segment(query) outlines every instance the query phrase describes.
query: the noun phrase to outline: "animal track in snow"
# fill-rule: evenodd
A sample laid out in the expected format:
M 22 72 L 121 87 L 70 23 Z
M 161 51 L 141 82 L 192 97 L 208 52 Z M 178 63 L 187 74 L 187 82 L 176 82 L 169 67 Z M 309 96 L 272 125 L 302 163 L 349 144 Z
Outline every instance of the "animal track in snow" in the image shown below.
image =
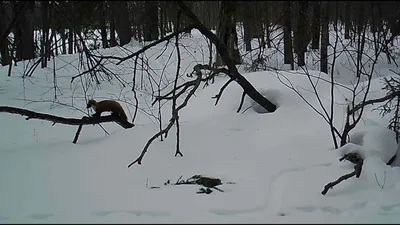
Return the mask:
M 52 216 L 54 215 L 50 213 L 36 213 L 38 214 L 33 214 L 29 216 L 33 218 L 35 219 L 42 220 L 43 220 L 47 219 Z
M 334 214 L 341 214 L 343 211 L 341 209 L 333 207 L 327 206 L 322 207 L 310 206 L 299 206 L 294 208 L 296 209 L 303 212 L 313 212 L 318 209 L 324 212 L 326 212 Z
M 316 210 L 321 210 L 321 211 L 330 213 L 335 214 L 341 214 L 346 211 L 349 210 L 361 209 L 365 208 L 368 202 L 369 201 L 364 201 L 360 202 L 357 202 L 354 204 L 344 209 L 336 208 L 337 207 L 325 206 L 320 207 L 318 206 L 313 206 L 309 205 L 293 207 L 296 209 L 303 212 L 313 212 Z
M 133 214 L 137 216 L 169 216 L 170 214 L 169 212 L 165 211 L 147 211 L 131 210 L 128 210 L 124 211 L 96 211 L 91 213 L 98 216 L 106 216 L 110 214 L 119 213 L 124 213 Z
M 379 207 L 385 212 L 379 213 L 382 214 L 400 214 L 400 204 L 393 204 L 391 205 L 383 206 Z
M 276 187 L 274 187 L 276 181 L 284 174 L 290 172 L 295 172 L 302 171 L 313 168 L 318 167 L 327 167 L 332 165 L 332 163 L 321 163 L 323 164 L 318 164 L 310 166 L 305 167 L 301 167 L 286 169 L 279 172 L 271 178 L 269 189 L 267 196 L 267 199 L 264 204 L 245 209 L 210 209 L 209 212 L 218 215 L 222 216 L 233 215 L 258 212 L 265 210 L 268 206 L 271 201 L 270 196 L 275 196 L 279 195 L 280 196 L 274 198 L 274 203 L 278 203 L 275 201 L 279 201 L 283 194 L 284 193 L 278 193 L 276 192 L 283 189 Z M 283 213 L 279 210 L 281 209 L 276 209 L 276 215 L 280 216 L 284 216 L 289 214 L 287 213 Z M 327 210 L 331 210 L 337 212 L 333 209 L 324 209 Z M 270 194 L 272 193 L 276 193 L 274 195 Z
M 316 208 L 315 206 L 297 206 L 299 207 L 294 207 L 298 210 L 304 212 L 313 212 L 317 209 Z

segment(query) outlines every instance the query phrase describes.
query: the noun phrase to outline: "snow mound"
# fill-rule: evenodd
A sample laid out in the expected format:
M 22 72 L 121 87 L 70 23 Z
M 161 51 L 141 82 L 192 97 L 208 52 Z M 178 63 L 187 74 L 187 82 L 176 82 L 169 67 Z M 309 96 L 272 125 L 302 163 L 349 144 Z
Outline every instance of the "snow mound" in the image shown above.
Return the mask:
M 380 126 L 376 124 L 371 124 L 366 126 L 365 130 L 359 131 L 354 133 L 350 135 L 350 142 L 341 148 L 339 149 L 341 154 L 342 155 L 350 153 L 357 153 L 365 159 L 369 157 L 376 156 L 381 160 L 386 163 L 396 154 L 398 145 L 396 140 L 396 136 L 395 132 L 385 127 Z
M 341 156 L 350 153 L 356 153 L 364 159 L 361 175 L 364 178 L 369 181 L 378 184 L 381 188 L 385 187 L 392 187 L 395 183 L 396 178 L 393 168 L 386 163 L 396 154 L 398 146 L 396 138 L 395 132 L 385 127 L 383 127 L 375 123 L 370 122 L 364 130 L 356 132 L 350 135 L 350 142 L 338 149 Z
M 365 159 L 364 160 L 361 174 L 360 178 L 361 177 L 373 183 L 376 183 L 379 187 L 384 188 L 391 188 L 396 184 L 397 180 L 395 172 L 396 171 L 392 169 L 392 167 L 383 162 L 379 157 L 375 156 L 372 156 Z

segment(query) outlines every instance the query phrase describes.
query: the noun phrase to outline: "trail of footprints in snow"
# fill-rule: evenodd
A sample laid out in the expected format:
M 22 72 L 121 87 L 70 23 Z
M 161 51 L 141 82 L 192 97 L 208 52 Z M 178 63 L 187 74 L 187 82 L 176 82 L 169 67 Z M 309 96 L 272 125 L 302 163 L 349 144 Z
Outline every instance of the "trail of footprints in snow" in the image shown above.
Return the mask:
M 158 216 L 170 216 L 170 213 L 166 211 L 141 211 L 128 210 L 124 211 L 96 211 L 91 213 L 97 216 L 106 216 L 110 214 L 120 213 L 124 213 L 133 214 L 137 216 L 149 216 L 153 217 Z M 35 214 L 32 214 L 28 216 L 30 217 L 37 220 L 47 220 L 48 218 L 53 216 L 53 214 L 49 213 L 39 213 Z M 9 224 L 10 222 L 10 217 L 2 216 L 0 216 L 0 224 Z
M 324 212 L 329 212 L 335 214 L 340 214 L 347 210 L 348 209 L 344 209 L 344 210 L 338 208 L 326 206 L 325 207 L 307 206 L 298 206 L 300 207 L 295 207 L 297 210 L 305 212 L 313 212 L 318 209 L 319 209 Z M 355 209 L 361 209 L 365 207 L 367 205 L 368 201 L 364 201 L 356 203 L 350 207 L 349 208 L 354 210 Z
M 32 214 L 28 216 L 30 217 L 37 220 L 44 220 L 48 219 L 48 218 L 53 216 L 53 214 L 49 213 L 39 213 L 35 214 Z M 6 224 L 10 223 L 10 218 L 6 216 L 0 216 L 0 224 Z
M 246 209 L 230 210 L 232 209 L 211 209 L 208 211 L 214 214 L 223 216 L 224 215 L 232 215 L 248 213 L 257 212 L 264 210 L 268 207 L 268 201 L 264 205 Z M 339 215 L 346 211 L 348 209 L 341 209 L 333 207 L 327 206 L 322 207 L 312 206 L 306 206 L 293 207 L 296 209 L 303 212 L 313 212 L 317 210 L 321 210 L 321 211 Z M 272 186 L 274 182 L 275 182 L 284 174 L 291 172 L 297 172 L 306 170 L 311 168 L 320 167 L 327 167 L 333 164 L 331 163 L 325 163 L 323 164 L 319 164 L 308 167 L 292 168 L 283 170 L 279 172 L 274 176 L 272 178 L 270 184 Z M 395 204 L 391 205 L 383 206 L 379 207 L 384 211 L 378 214 L 387 214 L 389 213 L 400 214 L 400 204 Z M 362 201 L 356 203 L 349 208 L 354 209 L 361 209 L 365 208 L 369 201 Z M 289 213 L 278 212 L 277 213 L 278 216 L 285 216 Z M 269 192 L 273 191 L 270 187 Z M 267 196 L 271 196 L 270 192 Z
M 29 216 L 35 219 L 42 220 L 43 220 L 47 219 L 52 216 L 53 216 L 53 214 L 47 213 L 40 213 L 31 215 Z
M 327 212 L 335 214 L 342 214 L 342 213 L 347 211 L 350 209 L 352 210 L 357 209 L 361 209 L 365 208 L 368 203 L 368 201 L 363 201 L 361 202 L 355 203 L 355 204 L 348 208 L 344 209 L 339 209 L 339 208 L 324 206 L 326 207 L 307 206 L 303 206 L 295 207 L 295 209 L 296 209 L 303 212 L 313 212 L 317 210 L 320 210 L 324 212 Z M 391 213 L 396 214 L 400 214 L 400 204 L 392 204 L 394 205 L 381 206 L 380 209 L 384 211 L 377 214 L 381 214 L 385 215 Z
M 106 216 L 110 214 L 120 213 L 124 213 L 133 214 L 137 216 L 170 216 L 170 212 L 164 211 L 142 211 L 129 210 L 125 211 L 95 211 L 91 213 L 97 216 Z M 209 212 L 218 215 L 233 215 L 247 213 L 256 212 L 264 210 L 268 207 L 268 201 L 265 205 L 259 206 L 254 207 L 249 209 L 240 209 L 236 210 L 224 209 L 210 209 Z M 346 211 L 348 209 L 341 209 L 327 206 L 323 207 L 311 206 L 299 206 L 293 208 L 303 212 L 313 212 L 319 210 L 335 214 L 340 214 Z M 319 164 L 308 167 L 286 169 L 281 171 L 277 174 L 271 179 L 271 185 L 280 177 L 284 174 L 290 172 L 294 172 L 303 171 L 311 168 L 320 167 L 327 167 L 331 165 L 331 163 L 327 163 L 323 164 Z M 380 214 L 386 214 L 391 213 L 400 214 L 400 204 L 393 204 L 380 207 L 383 212 L 378 213 Z M 44 220 L 54 215 L 49 213 L 39 213 L 30 215 L 33 218 L 39 220 Z M 363 201 L 354 204 L 349 208 L 354 209 L 361 209 L 365 207 L 368 203 L 368 201 Z M 10 218 L 5 216 L 0 216 L 0 224 L 8 223 Z M 282 213 L 278 212 L 277 215 L 282 216 L 289 215 L 286 213 Z
M 97 216 L 106 216 L 112 214 L 120 213 L 124 213 L 133 214 L 137 216 L 170 216 L 170 213 L 166 211 L 142 211 L 129 210 L 125 211 L 95 211 L 91 213 Z M 317 210 L 321 210 L 321 211 L 340 215 L 348 209 L 341 209 L 327 206 L 323 207 L 309 206 L 300 206 L 298 207 L 293 207 L 296 209 L 303 212 L 313 212 Z M 266 208 L 266 206 L 259 206 L 252 209 L 232 210 L 212 209 L 208 211 L 217 215 L 233 215 L 260 211 Z M 389 213 L 400 214 L 400 204 L 394 204 L 379 207 L 384 211 L 378 214 L 387 214 Z M 35 214 L 29 216 L 35 219 L 44 220 L 54 215 L 49 213 L 39 213 Z M 355 204 L 348 208 L 355 209 L 360 209 L 365 208 L 369 201 L 362 201 Z M 9 217 L 4 216 L 0 216 L 0 224 L 8 223 Z M 278 212 L 277 215 L 280 216 L 285 216 L 289 213 L 284 213 Z
M 169 212 L 165 211 L 140 211 L 133 210 L 129 210 L 125 211 L 96 211 L 91 213 L 97 216 L 106 216 L 110 214 L 120 213 L 124 213 L 133 214 L 137 216 L 169 216 L 170 214 Z
M 384 206 L 379 207 L 384 211 L 379 213 L 380 214 L 384 214 L 382 215 L 391 214 L 399 214 L 400 216 L 400 204 L 394 204 L 390 205 Z
M 223 216 L 230 215 L 234 215 L 247 213 L 258 212 L 265 210 L 268 206 L 268 201 L 269 197 L 268 197 L 266 202 L 262 205 L 246 209 L 210 209 L 209 212 L 214 214 Z M 272 177 L 270 183 L 270 187 L 280 178 L 283 174 L 291 172 L 298 172 L 317 167 L 327 167 L 332 165 L 332 163 L 321 163 L 323 164 L 318 164 L 310 166 L 305 167 L 301 167 L 286 169 L 282 170 Z M 288 215 L 289 214 L 285 213 L 278 212 L 277 215 L 282 216 Z M 267 196 L 271 196 L 270 192 L 272 192 L 271 187 Z M 331 209 L 327 209 L 325 210 L 329 210 Z M 331 210 L 335 211 L 334 209 Z
M 166 211 L 140 211 L 129 210 L 125 211 L 96 211 L 91 213 L 97 216 L 106 216 L 110 214 L 120 213 L 124 213 L 133 214 L 137 216 L 170 216 L 170 213 Z M 240 214 L 260 211 L 266 208 L 266 206 L 259 206 L 252 209 L 234 210 L 226 210 L 212 209 L 208 211 L 212 213 L 221 216 Z M 303 212 L 313 212 L 319 209 L 321 211 L 340 215 L 348 209 L 340 209 L 333 207 L 300 206 L 294 208 Z M 384 211 L 379 213 L 385 215 L 389 213 L 400 214 L 400 204 L 393 204 L 391 205 L 383 206 L 379 207 Z M 37 213 L 29 216 L 38 220 L 44 220 L 54 215 L 49 213 Z M 355 204 L 348 208 L 355 209 L 362 209 L 367 205 L 368 201 L 363 201 Z M 4 216 L 0 216 L 0 224 L 9 224 L 9 217 Z M 285 216 L 290 214 L 284 213 L 278 212 L 277 215 L 280 216 Z

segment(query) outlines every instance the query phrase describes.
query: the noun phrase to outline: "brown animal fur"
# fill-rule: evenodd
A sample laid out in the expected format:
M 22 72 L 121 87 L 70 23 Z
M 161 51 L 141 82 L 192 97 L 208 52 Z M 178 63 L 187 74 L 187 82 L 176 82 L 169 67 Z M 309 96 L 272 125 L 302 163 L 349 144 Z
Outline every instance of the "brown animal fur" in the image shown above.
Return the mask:
M 126 122 L 127 122 L 127 116 L 124 111 L 121 105 L 117 102 L 113 100 L 105 100 L 97 102 L 95 100 L 91 99 L 92 100 L 89 100 L 87 104 L 87 108 L 88 108 L 92 107 L 96 112 L 97 113 L 93 114 L 93 117 L 100 117 L 102 112 L 110 112 L 114 115 L 116 115 L 120 117 L 121 121 Z

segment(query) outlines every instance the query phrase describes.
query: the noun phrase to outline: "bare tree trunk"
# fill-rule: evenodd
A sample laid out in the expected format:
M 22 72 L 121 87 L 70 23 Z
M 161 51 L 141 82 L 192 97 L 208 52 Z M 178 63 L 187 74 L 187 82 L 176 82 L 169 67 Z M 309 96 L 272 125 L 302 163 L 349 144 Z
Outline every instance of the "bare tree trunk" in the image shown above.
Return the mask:
M 271 48 L 272 46 L 271 47 L 270 30 L 270 14 L 269 16 L 270 5 L 267 0 L 261 3 L 265 4 L 264 5 L 264 26 L 263 30 L 265 30 L 266 34 L 266 44 L 268 48 Z M 259 2 L 257 3 L 260 4 L 261 2 Z
M 128 6 L 126 1 L 115 1 L 115 19 L 116 19 L 115 28 L 119 38 L 119 45 L 122 46 L 129 43 L 131 40 L 132 35 L 132 31 L 130 25 L 128 10 Z
M 297 28 L 295 32 L 295 53 L 297 54 L 298 62 L 298 67 L 305 66 L 305 53 L 307 49 L 308 39 L 307 34 L 308 36 L 308 25 L 307 27 L 308 22 L 307 17 L 308 1 L 300 1 L 298 2 L 299 6 L 298 19 L 297 24 Z
M 14 16 L 16 17 L 14 29 L 14 40 L 16 48 L 16 56 L 15 58 L 17 61 L 26 59 L 30 59 L 34 58 L 34 44 L 33 25 L 32 21 L 34 5 L 34 2 L 27 2 L 19 1 L 13 3 L 14 11 Z M 22 14 L 19 16 L 17 15 Z
M 283 4 L 283 13 L 284 25 L 283 30 L 284 28 L 284 64 L 290 64 L 292 70 L 294 69 L 293 60 L 293 56 L 292 37 L 291 16 L 291 2 L 289 1 L 284 1 Z
M 254 15 L 254 9 L 252 6 L 253 2 L 245 1 L 241 1 L 243 2 L 239 2 L 244 5 L 243 14 L 243 20 L 244 36 L 244 40 L 246 51 L 251 51 L 252 49 L 251 44 L 251 40 L 254 35 L 254 19 L 255 19 L 253 15 Z
M 1 65 L 4 66 L 8 65 L 11 63 L 11 59 L 9 53 L 8 45 L 9 43 L 8 38 L 5 38 L 3 42 L 4 43 L 0 43 L 1 59 Z M 0 1 L 0 18 L 2 18 L 0 21 L 0 37 L 8 37 L 9 33 L 9 31 L 7 34 L 6 28 L 7 30 L 6 23 L 6 12 L 4 8 L 3 1 Z
M 22 59 L 26 60 L 29 59 L 33 59 L 35 56 L 34 34 L 33 23 L 33 11 L 35 6 L 35 2 L 33 1 L 28 1 L 27 6 L 25 9 L 25 11 L 22 16 L 22 22 L 21 26 L 22 32 L 21 34 L 23 51 L 22 54 Z
M 145 1 L 145 5 L 144 8 L 146 17 L 144 23 L 145 23 L 144 36 L 144 41 L 150 41 L 157 40 L 159 36 L 158 25 L 158 12 L 157 1 Z
M 181 21 L 181 25 L 178 27 L 185 27 L 189 26 L 189 21 L 188 23 L 189 19 L 185 16 L 187 15 L 182 15 Z M 193 10 L 194 7 L 193 6 L 194 1 L 186 1 L 185 3 L 189 8 L 189 9 Z M 186 33 L 190 34 L 190 30 L 189 32 Z
M 171 30 L 171 28 L 169 26 L 168 14 L 169 4 L 168 2 L 164 1 L 164 8 L 163 19 L 165 32 L 170 32 Z
M 365 42 L 365 32 L 364 30 L 366 25 L 365 22 L 365 15 L 364 4 L 360 4 L 358 8 L 357 9 L 358 16 L 356 25 L 357 25 L 357 50 L 357 77 L 361 77 L 362 59 Z
M 62 40 L 62 54 L 66 55 L 65 54 L 67 53 L 66 46 L 66 34 L 65 29 L 61 29 L 61 33 L 60 33 Z
M 104 2 L 105 1 L 101 2 L 99 7 L 100 7 L 99 19 L 101 31 L 102 45 L 103 48 L 108 48 L 107 34 L 106 17 L 105 4 L 107 4 L 108 3 Z
M 378 15 L 377 10 L 375 6 L 376 2 L 375 4 L 374 1 L 371 1 L 370 5 L 371 9 L 370 20 L 371 23 L 370 24 L 371 32 L 375 34 L 378 30 L 377 28 L 378 26 L 378 22 L 380 18 L 376 15 Z M 379 4 L 379 3 L 380 2 L 376 3 Z
M 209 23 L 210 29 L 216 30 L 216 18 L 218 15 L 213 13 L 213 10 L 217 10 L 218 12 L 218 2 L 216 1 L 217 2 L 206 1 L 208 5 L 208 13 Z
M 320 52 L 321 54 L 320 71 L 326 73 L 328 73 L 328 55 L 329 35 L 329 28 L 328 9 L 328 2 L 326 1 L 321 1 L 321 23 L 322 27 L 321 38 L 321 48 Z
M 351 20 L 350 11 L 351 3 L 350 1 L 346 1 L 345 6 L 345 13 L 344 17 L 345 23 L 345 31 L 344 38 L 346 39 L 350 39 Z
M 245 18 L 243 22 L 244 34 L 244 38 L 245 48 L 247 52 L 251 51 L 252 49 L 251 45 L 251 41 L 252 39 L 250 34 L 252 27 L 251 21 L 250 23 L 249 20 Z
M 50 61 L 51 59 L 51 55 L 53 54 L 51 44 L 52 46 L 52 40 L 50 34 L 50 29 L 49 31 L 50 27 L 53 33 L 54 26 L 52 29 L 51 24 L 52 14 L 53 2 L 49 2 L 48 5 L 48 23 L 48 32 L 46 34 L 46 39 L 45 54 L 46 58 L 47 56 L 47 61 Z
M 138 7 L 137 9 L 138 2 L 130 2 L 130 15 L 129 15 L 131 19 L 132 35 L 132 36 L 135 40 L 139 40 L 138 23 L 139 23 L 138 18 L 140 18 L 139 13 L 137 13 L 138 11 Z
M 54 36 L 54 47 L 55 55 L 58 55 L 59 54 L 58 51 L 57 37 L 56 33 L 57 34 L 56 30 L 54 28 L 53 32 L 54 32 L 53 38 Z
M 3 44 L 3 46 L 1 46 L 1 62 L 2 66 L 5 66 L 11 64 L 11 58 L 9 54 L 9 49 L 8 47 L 9 43 L 8 39 L 6 39 Z
M 174 25 L 173 19 L 173 15 L 170 14 L 172 14 L 171 11 L 171 6 L 169 11 L 168 18 L 168 26 L 169 24 L 168 28 L 168 32 L 172 32 L 173 26 L 174 26 L 173 23 Z
M 21 28 L 22 18 L 21 20 L 22 14 L 21 16 L 17 18 L 15 23 L 14 40 L 15 57 L 14 56 L 15 61 L 20 61 L 22 58 L 22 40 Z M 13 13 L 14 11 L 13 16 L 16 16 L 17 14 L 21 9 L 20 7 L 21 3 L 19 2 L 13 2 L 13 8 L 14 6 Z
M 73 25 L 71 25 L 68 30 L 68 54 L 73 54 L 74 52 L 74 30 L 72 26 Z
M 115 29 L 115 18 L 116 12 L 115 5 L 115 1 L 111 1 L 110 4 L 111 11 L 110 26 L 110 47 L 114 47 L 114 46 L 118 45 L 117 40 L 116 42 Z
M 72 13 L 70 15 L 72 19 L 73 20 L 69 23 L 68 30 L 68 54 L 74 54 L 75 44 L 74 39 L 76 19 L 75 13 L 72 12 L 76 9 L 75 8 L 73 2 L 71 2 L 71 8 Z
M 164 20 L 163 18 L 165 25 L 164 24 L 165 28 L 166 33 L 167 33 L 171 32 L 170 21 L 170 10 L 171 4 L 169 2 L 165 1 L 164 2 L 164 8 L 165 12 L 163 16 L 164 16 Z
M 46 58 L 47 50 L 47 43 L 46 45 L 48 38 L 47 40 L 49 30 L 48 11 L 48 1 L 41 1 L 42 17 L 42 31 L 41 50 L 41 55 L 42 59 L 41 64 L 41 68 L 43 68 L 47 67 L 47 56 Z
M 217 35 L 218 39 L 222 41 L 227 47 L 230 56 L 235 64 L 241 64 L 240 52 L 239 54 L 237 35 L 236 28 L 236 24 L 234 16 L 236 8 L 236 2 L 225 1 L 221 1 L 220 12 L 220 20 L 219 25 L 217 31 Z M 216 63 L 218 65 L 223 65 L 225 64 L 217 52 L 217 56 Z
M 265 33 L 262 19 L 265 13 L 266 12 L 263 12 L 261 7 L 262 7 L 261 1 L 250 1 L 250 2 L 252 5 L 252 7 L 250 8 L 254 9 L 252 14 L 253 22 L 253 31 L 251 35 L 251 38 L 256 38 L 259 40 L 260 46 L 262 46 L 264 48 L 266 44 L 265 41 Z
M 320 1 L 314 1 L 316 2 L 312 2 L 313 13 L 312 16 L 312 38 L 311 49 L 319 49 L 320 39 Z
M 232 80 L 236 82 L 242 87 L 245 94 L 246 94 L 261 106 L 265 108 L 269 112 L 273 112 L 277 109 L 276 105 L 271 102 L 258 92 L 251 83 L 246 80 L 238 71 L 232 58 L 229 54 L 229 49 L 225 45 L 222 40 L 218 39 L 218 37 L 203 25 L 193 13 L 187 7 L 182 1 L 176 1 L 177 4 L 182 8 L 182 12 L 188 16 L 196 26 L 197 29 L 204 35 L 211 40 L 216 47 L 217 51 L 221 54 L 227 66 L 229 71 L 228 75 Z
M 159 19 L 160 35 L 161 37 L 165 36 L 165 29 L 166 31 L 165 26 L 164 18 L 165 10 L 165 1 L 158 1 L 159 9 L 159 15 L 160 13 Z

